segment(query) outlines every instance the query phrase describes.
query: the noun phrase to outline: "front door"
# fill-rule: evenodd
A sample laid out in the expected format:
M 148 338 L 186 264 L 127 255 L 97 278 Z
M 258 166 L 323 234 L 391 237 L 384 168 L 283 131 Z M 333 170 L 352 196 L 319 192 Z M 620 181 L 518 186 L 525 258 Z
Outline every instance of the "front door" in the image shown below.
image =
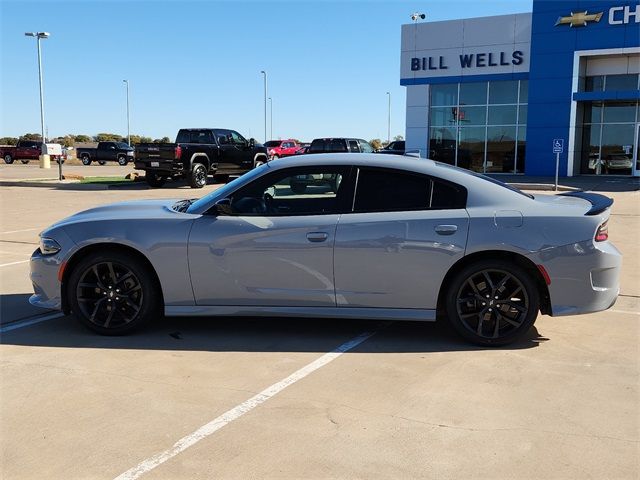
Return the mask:
M 331 167 L 280 170 L 260 178 L 231 195 L 228 200 L 226 215 L 219 214 L 205 215 L 195 221 L 189 240 L 189 265 L 195 300 L 198 305 L 278 306 L 335 306 L 335 290 L 333 276 L 333 251 L 336 227 L 342 203 L 341 182 L 335 180 L 346 176 L 348 170 L 341 166 Z
M 435 309 L 442 280 L 452 265 L 465 255 L 469 219 L 465 206 L 464 190 L 460 187 L 428 176 L 385 169 L 359 169 L 353 213 L 343 214 L 337 227 L 334 260 L 337 306 L 418 309 Z

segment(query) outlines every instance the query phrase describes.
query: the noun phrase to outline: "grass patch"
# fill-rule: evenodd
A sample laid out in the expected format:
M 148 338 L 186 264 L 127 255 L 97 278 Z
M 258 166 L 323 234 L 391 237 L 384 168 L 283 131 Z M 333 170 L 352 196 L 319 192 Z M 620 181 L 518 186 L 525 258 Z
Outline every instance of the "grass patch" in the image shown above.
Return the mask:
M 121 184 L 132 183 L 133 180 L 122 177 L 85 177 L 79 182 L 82 184 Z

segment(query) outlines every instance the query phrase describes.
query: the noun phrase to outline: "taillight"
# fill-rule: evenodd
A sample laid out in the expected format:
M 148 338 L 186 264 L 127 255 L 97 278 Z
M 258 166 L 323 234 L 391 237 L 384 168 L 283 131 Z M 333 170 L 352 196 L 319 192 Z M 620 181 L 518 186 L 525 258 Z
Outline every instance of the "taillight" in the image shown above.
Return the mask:
M 595 235 L 595 240 L 596 242 L 600 242 L 608 240 L 608 220 L 598 227 L 598 228 Z
M 179 145 L 175 147 L 175 159 L 181 159 L 182 149 Z

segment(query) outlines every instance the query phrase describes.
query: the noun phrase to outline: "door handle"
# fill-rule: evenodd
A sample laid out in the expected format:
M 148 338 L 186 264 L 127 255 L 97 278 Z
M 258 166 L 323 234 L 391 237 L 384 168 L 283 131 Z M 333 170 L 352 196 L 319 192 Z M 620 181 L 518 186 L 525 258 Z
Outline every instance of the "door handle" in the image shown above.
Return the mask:
M 311 242 L 323 242 L 327 240 L 329 235 L 325 232 L 308 232 L 306 238 Z
M 441 235 L 450 235 L 454 234 L 457 230 L 457 225 L 437 225 L 435 228 L 436 233 L 440 234 Z

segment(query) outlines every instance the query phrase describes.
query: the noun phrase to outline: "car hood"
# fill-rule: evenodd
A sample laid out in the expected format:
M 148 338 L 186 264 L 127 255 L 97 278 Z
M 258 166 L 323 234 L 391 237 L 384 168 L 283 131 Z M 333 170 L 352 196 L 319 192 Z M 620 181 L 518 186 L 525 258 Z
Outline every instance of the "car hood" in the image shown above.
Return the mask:
M 177 215 L 185 215 L 170 208 L 178 201 L 174 199 L 170 200 L 164 200 L 150 200 L 121 202 L 97 207 L 82 211 L 59 221 L 50 227 L 50 229 L 67 226 L 67 225 L 87 222 L 113 220 L 122 220 L 174 218 Z

